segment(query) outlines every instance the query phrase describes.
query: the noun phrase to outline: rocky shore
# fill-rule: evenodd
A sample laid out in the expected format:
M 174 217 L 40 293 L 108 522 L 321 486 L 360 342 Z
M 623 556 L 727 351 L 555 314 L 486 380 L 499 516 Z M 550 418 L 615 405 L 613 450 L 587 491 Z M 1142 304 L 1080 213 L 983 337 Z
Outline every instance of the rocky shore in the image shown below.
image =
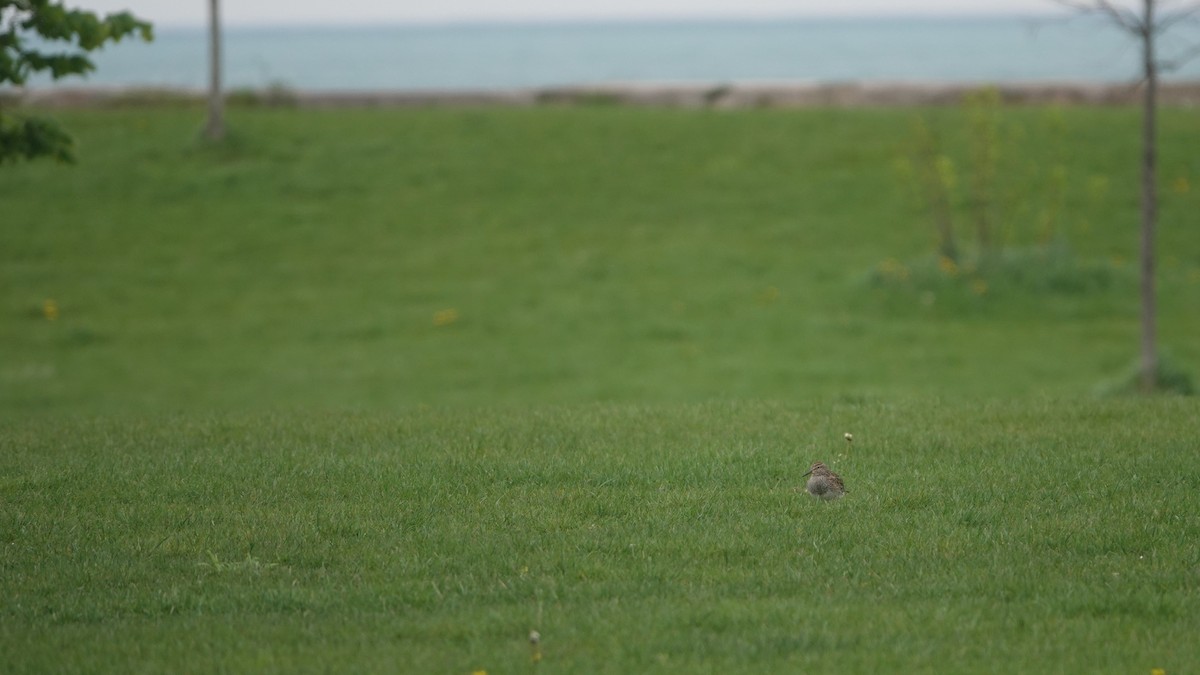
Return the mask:
M 553 105 L 622 105 L 693 108 L 812 107 L 909 107 L 959 104 L 965 95 L 984 87 L 996 88 L 1004 102 L 1015 105 L 1067 105 L 1118 106 L 1136 103 L 1140 89 L 1135 83 L 1102 84 L 1041 82 L 1012 84 L 891 82 L 870 83 L 745 82 L 741 83 L 636 83 L 501 90 L 351 91 L 306 91 L 275 87 L 261 90 L 235 89 L 227 94 L 236 103 L 314 108 L 520 106 Z M 0 101 L 40 107 L 98 107 L 143 104 L 189 103 L 205 95 L 196 89 L 94 88 L 50 88 L 0 93 Z M 1200 107 L 1200 81 L 1163 83 L 1159 92 L 1162 106 Z

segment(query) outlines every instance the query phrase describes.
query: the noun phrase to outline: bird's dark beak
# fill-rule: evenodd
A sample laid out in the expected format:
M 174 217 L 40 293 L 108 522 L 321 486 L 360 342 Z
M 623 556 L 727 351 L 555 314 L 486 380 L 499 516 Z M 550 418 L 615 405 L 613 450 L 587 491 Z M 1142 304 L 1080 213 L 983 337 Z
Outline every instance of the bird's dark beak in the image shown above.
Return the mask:
M 813 471 L 813 469 L 810 469 L 810 470 L 803 474 L 802 475 L 801 477 L 804 477 L 810 475 Z

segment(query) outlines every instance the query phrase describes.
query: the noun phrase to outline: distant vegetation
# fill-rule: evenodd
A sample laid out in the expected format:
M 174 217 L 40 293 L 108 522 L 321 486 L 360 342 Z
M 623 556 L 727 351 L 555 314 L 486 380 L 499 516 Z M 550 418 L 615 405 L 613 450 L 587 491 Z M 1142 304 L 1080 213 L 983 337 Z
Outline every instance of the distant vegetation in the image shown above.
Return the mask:
M 1080 255 L 1075 246 L 1092 235 L 1091 227 L 1109 203 L 1113 166 L 1076 164 L 1069 168 L 1065 110 L 1057 108 L 1017 112 L 1003 107 L 997 89 L 982 89 L 965 97 L 960 115 L 916 113 L 906 152 L 897 158 L 897 177 L 903 189 L 910 191 L 910 203 L 928 218 L 929 253 L 904 262 L 890 257 L 879 264 L 871 278 L 874 285 L 927 298 L 939 291 L 953 295 L 1040 294 L 1103 295 L 1119 286 L 1122 294 L 1136 287 L 1133 272 L 1120 258 L 1106 259 Z M 1036 153 L 1028 151 L 1032 138 L 1043 144 Z
M 888 258 L 872 278 L 880 286 L 919 291 L 925 299 L 939 287 L 962 287 L 979 296 L 998 290 L 1043 293 L 1099 293 L 1121 284 L 1124 294 L 1137 287 L 1136 268 L 1124 272 L 1110 261 L 1089 259 L 1076 254 L 1071 241 L 1090 237 L 1091 215 L 1106 207 L 1112 182 L 1108 174 L 1093 166 L 1087 175 L 1073 175 L 1066 158 L 1076 149 L 1069 147 L 1064 110 L 1049 108 L 1036 135 L 1047 139 L 1046 151 L 1033 156 L 1026 151 L 1028 119 L 1016 119 L 1002 107 L 999 90 L 985 87 L 965 97 L 961 125 L 966 151 L 953 156 L 942 142 L 944 127 L 935 129 L 925 116 L 917 116 L 909 156 L 900 158 L 897 165 L 903 181 L 911 184 L 915 201 L 927 212 L 935 239 L 934 254 L 906 264 Z M 1155 357 L 1153 388 L 1176 393 L 1192 393 L 1191 377 L 1167 356 Z M 1177 194 L 1190 193 L 1191 181 L 1186 175 L 1177 177 L 1172 187 Z M 1147 390 L 1144 363 L 1139 369 L 1141 384 L 1113 390 Z M 1068 205 L 1068 194 L 1074 192 L 1076 201 Z

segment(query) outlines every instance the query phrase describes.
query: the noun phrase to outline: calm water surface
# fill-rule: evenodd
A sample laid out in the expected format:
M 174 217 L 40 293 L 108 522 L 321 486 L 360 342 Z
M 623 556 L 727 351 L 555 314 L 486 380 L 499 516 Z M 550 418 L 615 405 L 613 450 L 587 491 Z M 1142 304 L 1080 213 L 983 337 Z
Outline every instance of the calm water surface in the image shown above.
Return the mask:
M 1119 81 L 1133 78 L 1137 68 L 1137 49 L 1125 36 L 1096 21 L 1006 18 L 968 19 L 908 19 L 568 23 L 349 27 L 333 28 L 229 28 L 225 37 L 226 81 L 230 87 L 286 86 L 302 89 L 449 89 L 494 89 L 621 82 L 842 81 L 850 80 L 985 81 L 1001 82 L 1062 80 Z M 96 85 L 203 87 L 206 82 L 206 35 L 202 29 L 161 29 L 152 45 L 130 42 L 110 47 L 96 57 L 98 70 L 85 82 Z M 1173 76 L 1200 78 L 1200 65 L 1194 61 Z M 1177 48 L 1200 31 L 1190 28 L 1190 35 L 1176 34 L 1166 47 Z

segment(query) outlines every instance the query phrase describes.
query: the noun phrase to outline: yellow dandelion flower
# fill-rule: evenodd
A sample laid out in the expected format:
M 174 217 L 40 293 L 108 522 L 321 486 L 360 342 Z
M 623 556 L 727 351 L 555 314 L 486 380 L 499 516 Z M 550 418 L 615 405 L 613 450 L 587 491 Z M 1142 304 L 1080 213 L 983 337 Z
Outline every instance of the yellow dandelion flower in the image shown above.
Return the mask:
M 772 304 L 778 300 L 780 295 L 780 290 L 774 286 L 769 286 L 760 293 L 759 298 L 759 304 L 766 305 Z
M 938 261 L 939 269 L 948 276 L 953 277 L 957 276 L 958 272 L 958 265 L 954 260 L 946 256 L 941 256 Z
M 982 279 L 976 279 L 972 281 L 971 286 L 972 291 L 977 295 L 982 296 L 986 294 L 988 290 L 988 285 L 986 281 Z
M 443 327 L 454 323 L 458 321 L 460 317 L 459 312 L 455 309 L 452 308 L 436 311 L 433 316 L 433 325 L 436 327 Z
M 889 258 L 880 262 L 877 267 L 877 271 L 880 277 L 887 281 L 896 280 L 903 281 L 907 279 L 909 273 L 907 268 L 904 264 L 893 258 Z
M 43 314 L 46 319 L 53 322 L 59 318 L 59 308 L 56 301 L 53 299 L 46 299 L 43 303 Z
M 1151 675 L 1166 675 L 1166 670 L 1161 668 L 1153 668 L 1151 671 Z

